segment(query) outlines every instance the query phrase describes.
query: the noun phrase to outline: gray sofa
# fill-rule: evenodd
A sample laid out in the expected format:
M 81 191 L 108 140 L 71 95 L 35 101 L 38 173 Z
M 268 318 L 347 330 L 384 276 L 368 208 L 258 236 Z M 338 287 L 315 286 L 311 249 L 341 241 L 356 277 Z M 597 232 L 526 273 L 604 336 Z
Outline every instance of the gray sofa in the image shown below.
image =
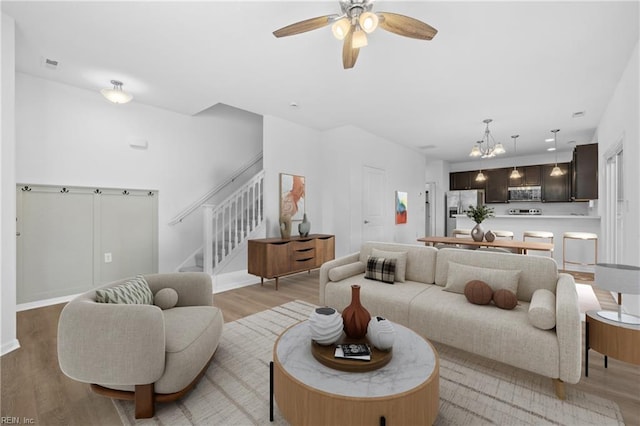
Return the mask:
M 554 379 L 555 393 L 564 400 L 564 382 L 576 384 L 581 376 L 581 325 L 577 293 L 572 275 L 559 273 L 553 258 L 448 248 L 440 250 L 431 247 L 390 243 L 368 242 L 363 244 L 360 251 L 323 264 L 320 270 L 320 304 L 342 310 L 351 302 L 351 284 L 359 284 L 361 303 L 371 314 L 385 317 L 412 329 L 426 338 Z M 459 270 L 486 268 L 486 273 L 514 273 L 519 275 L 516 279 L 518 305 L 512 310 L 500 309 L 493 304 L 477 305 L 470 303 L 464 294 L 444 290 L 455 278 L 460 276 Z M 404 282 L 386 283 L 363 278 L 367 259 L 372 253 L 380 255 L 376 250 L 406 254 L 406 277 Z M 539 323 L 534 315 L 542 311 L 554 317 L 554 324 L 543 329 L 532 324 Z M 542 305 L 537 294 L 532 305 L 532 298 L 538 289 L 549 290 L 536 293 L 551 296 Z
M 135 400 L 135 418 L 153 417 L 154 411 L 154 402 L 166 402 L 180 398 L 194 386 L 205 371 L 214 354 L 221 336 L 224 322 L 222 312 L 212 305 L 212 283 L 209 275 L 201 273 L 170 273 L 143 275 L 154 296 L 163 288 L 173 288 L 178 294 L 177 305 L 164 310 L 152 304 L 132 304 L 96 303 L 96 290 L 82 294 L 67 304 L 60 315 L 58 329 L 58 354 L 60 369 L 68 376 L 78 381 L 88 383 L 95 392 L 114 398 Z M 100 287 L 107 288 L 116 286 L 128 280 L 119 280 Z

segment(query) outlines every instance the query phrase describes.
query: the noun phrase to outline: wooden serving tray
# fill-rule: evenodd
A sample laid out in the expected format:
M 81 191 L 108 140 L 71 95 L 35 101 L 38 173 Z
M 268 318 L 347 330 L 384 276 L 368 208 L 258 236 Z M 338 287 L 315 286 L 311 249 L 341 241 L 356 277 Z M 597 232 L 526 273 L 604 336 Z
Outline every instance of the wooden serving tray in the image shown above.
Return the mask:
M 349 372 L 366 372 L 375 370 L 384 366 L 392 359 L 392 350 L 386 351 L 382 351 L 375 348 L 365 339 L 356 340 L 342 340 L 333 344 L 325 346 L 319 344 L 312 340 L 311 343 L 311 352 L 315 359 L 325 366 L 338 370 Z M 372 352 L 370 361 L 357 360 L 353 360 L 335 357 L 335 346 L 339 343 L 368 343 L 371 348 Z

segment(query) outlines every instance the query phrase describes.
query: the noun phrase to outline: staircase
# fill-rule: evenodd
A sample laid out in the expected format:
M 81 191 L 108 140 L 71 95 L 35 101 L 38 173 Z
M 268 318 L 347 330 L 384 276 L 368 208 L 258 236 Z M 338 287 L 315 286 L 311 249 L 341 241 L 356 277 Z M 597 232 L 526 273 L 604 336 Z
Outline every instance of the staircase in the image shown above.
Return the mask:
M 246 246 L 246 241 L 264 224 L 263 205 L 263 199 L 264 169 L 251 178 L 242 186 L 218 205 L 203 204 L 204 236 L 203 250 L 195 254 L 196 267 L 184 268 L 182 270 L 200 270 L 212 275 L 216 269 L 222 267 L 234 254 L 239 247 Z

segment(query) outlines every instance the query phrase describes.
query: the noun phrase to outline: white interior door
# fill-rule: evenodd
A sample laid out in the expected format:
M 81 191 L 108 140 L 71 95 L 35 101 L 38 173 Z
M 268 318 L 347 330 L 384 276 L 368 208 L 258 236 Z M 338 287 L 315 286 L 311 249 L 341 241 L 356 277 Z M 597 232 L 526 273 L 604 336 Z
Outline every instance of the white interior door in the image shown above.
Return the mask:
M 363 189 L 362 193 L 363 201 L 363 206 L 362 241 L 384 241 L 385 204 L 384 199 L 386 184 L 386 174 L 385 170 L 368 166 L 363 166 Z

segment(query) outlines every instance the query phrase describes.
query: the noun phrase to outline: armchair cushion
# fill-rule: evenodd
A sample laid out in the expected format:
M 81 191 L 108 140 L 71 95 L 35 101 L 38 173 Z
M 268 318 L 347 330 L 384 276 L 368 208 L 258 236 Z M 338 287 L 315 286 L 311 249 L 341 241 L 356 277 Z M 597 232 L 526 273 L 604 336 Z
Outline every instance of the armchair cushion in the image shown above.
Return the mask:
M 178 293 L 173 289 L 168 287 L 160 290 L 154 295 L 154 305 L 159 307 L 163 310 L 169 309 L 175 307 L 178 301 Z
M 145 304 L 149 305 L 153 304 L 153 294 L 143 275 L 139 275 L 122 284 L 112 287 L 100 289 L 96 290 L 95 302 L 100 303 L 133 304 Z

